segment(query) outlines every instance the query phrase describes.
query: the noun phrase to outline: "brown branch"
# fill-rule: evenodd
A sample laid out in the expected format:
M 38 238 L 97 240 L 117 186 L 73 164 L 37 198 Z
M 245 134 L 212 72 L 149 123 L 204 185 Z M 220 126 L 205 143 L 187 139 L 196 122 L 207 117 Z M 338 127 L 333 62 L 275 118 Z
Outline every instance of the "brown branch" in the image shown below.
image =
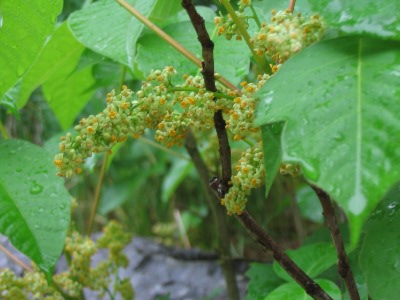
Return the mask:
M 321 300 L 333 300 L 330 296 L 314 281 L 288 256 L 284 252 L 283 250 L 256 221 L 252 217 L 245 209 L 241 214 L 236 216 L 248 232 L 260 245 L 264 251 L 272 251 L 273 257 L 286 271 L 306 292 L 309 295 L 314 299 Z
M 279 246 L 254 220 L 245 210 L 242 214 L 237 217 L 254 239 L 262 246 L 264 250 L 269 250 L 273 252 L 273 256 L 277 261 L 305 290 L 307 294 L 318 300 L 328 300 L 332 299 L 328 294 L 289 258 Z M 202 64 L 203 68 L 202 72 L 204 79 L 206 89 L 214 92 L 216 91 L 214 71 L 213 49 L 214 45 L 210 38 L 205 28 L 204 21 L 195 9 L 190 0 L 183 0 L 182 5 L 186 10 L 195 29 L 202 47 L 203 59 L 204 60 Z M 222 111 L 219 111 L 214 114 L 214 121 L 219 143 L 219 151 L 222 168 L 222 179 L 212 182 L 210 186 L 215 190 L 221 198 L 228 192 L 230 186 L 229 182 L 232 175 L 231 170 L 231 154 L 228 137 L 225 126 L 226 124 L 222 115 Z M 204 170 L 200 170 L 200 175 L 207 172 Z M 189 151 L 193 151 L 187 148 L 189 144 L 187 140 L 186 147 Z M 189 134 L 187 139 L 191 138 Z M 207 167 L 203 166 L 202 169 Z
M 215 83 L 214 68 L 214 61 L 213 54 L 214 44 L 211 40 L 205 26 L 204 20 L 197 12 L 190 0 L 183 0 L 182 5 L 186 10 L 195 29 L 200 43 L 202 47 L 202 53 L 203 59 L 202 68 L 203 66 L 202 72 L 204 79 L 206 89 L 213 92 L 217 91 Z M 222 111 L 217 111 L 214 115 L 214 121 L 219 143 L 219 151 L 222 169 L 222 179 L 221 177 L 222 190 L 225 194 L 229 189 L 229 182 L 232 176 L 231 169 L 231 152 L 227 133 L 225 120 L 223 118 Z
M 359 300 L 360 298 L 355 281 L 353 274 L 350 267 L 347 255 L 345 249 L 343 240 L 340 232 L 335 213 L 335 210 L 329 195 L 324 191 L 318 187 L 311 185 L 311 186 L 317 195 L 321 203 L 323 209 L 323 213 L 328 228 L 329 228 L 334 244 L 336 248 L 338 259 L 338 271 L 340 275 L 343 279 L 348 290 L 349 294 L 351 300 Z
M 217 91 L 215 80 L 214 61 L 213 52 L 214 48 L 214 44 L 210 38 L 205 26 L 205 20 L 198 14 L 191 0 L 182 0 L 182 6 L 186 11 L 197 34 L 198 39 L 202 47 L 202 73 L 204 80 L 205 87 L 208 91 L 215 92 Z M 212 202 L 211 207 L 215 206 L 215 214 L 217 229 L 220 233 L 219 239 L 219 246 L 222 256 L 223 254 L 222 264 L 227 286 L 229 297 L 232 300 L 240 299 L 235 275 L 232 262 L 230 258 L 230 254 L 228 233 L 226 221 L 226 214 L 219 204 L 219 200 L 209 187 L 207 187 L 209 197 Z M 214 121 L 219 143 L 219 151 L 222 168 L 222 191 L 227 192 L 229 189 L 229 183 L 231 176 L 231 152 L 227 133 L 225 128 L 226 124 L 221 111 L 217 111 L 214 115 Z M 205 173 L 207 169 L 201 157 L 196 159 L 201 173 Z M 192 145 L 195 140 L 190 131 L 186 139 L 192 139 Z M 193 159 L 192 154 L 189 151 L 187 142 L 186 148 Z M 217 202 L 212 200 L 216 198 Z
M 230 300 L 239 300 L 239 295 L 233 263 L 230 251 L 229 235 L 227 226 L 225 209 L 219 204 L 219 198 L 209 187 L 209 181 L 210 177 L 208 169 L 198 150 L 196 140 L 190 129 L 186 136 L 185 143 L 185 147 L 192 160 L 200 178 L 202 186 L 206 194 L 206 199 L 211 210 L 217 234 L 218 247 L 218 251 L 221 257 L 221 267 L 224 273 L 228 292 Z

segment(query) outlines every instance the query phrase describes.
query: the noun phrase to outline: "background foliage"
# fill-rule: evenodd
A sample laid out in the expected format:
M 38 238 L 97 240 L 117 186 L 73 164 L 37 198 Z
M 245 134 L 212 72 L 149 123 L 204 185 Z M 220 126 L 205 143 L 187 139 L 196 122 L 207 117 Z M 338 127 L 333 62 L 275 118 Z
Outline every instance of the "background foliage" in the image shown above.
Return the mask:
M 85 165 L 85 176 L 68 179 L 64 188 L 50 161 L 57 151 L 58 137 L 71 127 L 80 116 L 94 114 L 103 109 L 105 94 L 125 82 L 134 90 L 150 70 L 173 64 L 181 73 L 197 74 L 199 70 L 151 32 L 113 0 L 89 1 L 63 1 L 45 1 L 6 1 L 0 2 L 0 70 L 0 108 L 3 138 L 0 142 L 0 232 L 8 236 L 16 247 L 27 255 L 50 277 L 62 249 L 69 221 L 70 199 L 68 192 L 78 199 L 80 209 L 73 216 L 78 228 L 84 231 L 102 163 L 108 163 L 96 221 L 99 227 L 112 218 L 119 219 L 139 235 L 157 235 L 166 242 L 179 244 L 181 236 L 174 234 L 175 230 L 160 233 L 156 225 L 174 225 L 173 211 L 180 211 L 186 232 L 195 246 L 214 248 L 209 211 L 203 200 L 203 192 L 197 183 L 198 179 L 185 153 L 177 148 L 166 150 L 154 144 L 149 133 L 139 140 L 129 140 L 115 149 L 111 157 L 96 155 Z M 333 272 L 335 260 L 326 231 L 318 231 L 322 221 L 315 212 L 320 210 L 318 202 L 305 183 L 311 182 L 324 188 L 336 201 L 345 232 L 349 232 L 349 248 L 352 252 L 352 265 L 357 272 L 356 280 L 366 299 L 368 293 L 375 299 L 394 299 L 399 293 L 396 283 L 400 273 L 400 242 L 397 231 L 398 226 L 400 142 L 400 83 L 400 3 L 395 0 L 379 3 L 375 1 L 315 0 L 299 0 L 295 9 L 307 15 L 316 12 L 323 16 L 328 26 L 324 39 L 290 59 L 259 93 L 260 103 L 257 110 L 257 123 L 262 126 L 267 177 L 265 197 L 263 190 L 254 191 L 247 209 L 286 246 L 302 246 L 288 254 L 331 291 L 334 298 L 346 297 Z M 216 70 L 235 84 L 253 78 L 250 54 L 244 43 L 229 41 L 217 36 L 212 21 L 216 10 L 225 11 L 216 4 L 198 7 L 215 42 Z M 142 13 L 199 57 L 201 48 L 178 1 L 138 1 L 129 1 Z M 254 265 L 247 274 L 250 278 L 249 299 L 301 299 L 306 295 L 276 265 Z M 259 253 L 231 219 L 232 251 L 238 256 L 259 257 Z M 271 9 L 286 9 L 286 1 L 253 1 L 261 20 L 268 20 Z M 304 177 L 293 178 L 276 174 L 282 161 L 301 164 Z M 218 161 L 211 140 L 200 145 L 203 155 L 211 161 Z M 242 143 L 232 143 L 233 154 L 238 156 L 243 148 Z M 255 24 L 250 20 L 250 31 L 255 30 Z M 20 140 L 6 139 L 7 133 Z

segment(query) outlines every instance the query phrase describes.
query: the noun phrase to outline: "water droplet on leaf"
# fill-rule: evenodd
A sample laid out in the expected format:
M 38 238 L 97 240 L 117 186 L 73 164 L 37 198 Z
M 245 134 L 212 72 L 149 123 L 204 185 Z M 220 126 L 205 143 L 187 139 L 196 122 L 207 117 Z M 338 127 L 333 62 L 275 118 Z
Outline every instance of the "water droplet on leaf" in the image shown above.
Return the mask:
M 35 181 L 34 182 L 33 180 L 32 185 L 30 189 L 30 193 L 33 195 L 41 193 L 43 190 L 43 186 L 39 184 Z

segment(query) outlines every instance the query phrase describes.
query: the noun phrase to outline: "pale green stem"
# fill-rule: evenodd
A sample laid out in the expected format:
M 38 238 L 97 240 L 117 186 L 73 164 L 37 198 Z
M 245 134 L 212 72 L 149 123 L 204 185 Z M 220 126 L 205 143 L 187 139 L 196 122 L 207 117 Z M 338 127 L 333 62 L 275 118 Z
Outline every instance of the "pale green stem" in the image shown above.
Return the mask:
M 260 56 L 254 51 L 250 36 L 245 27 L 243 23 L 239 18 L 236 13 L 234 9 L 231 5 L 229 0 L 220 0 L 221 3 L 225 8 L 228 12 L 232 19 L 234 21 L 240 32 L 240 33 L 248 46 L 250 50 L 257 65 L 262 72 L 263 73 L 268 72 L 266 73 L 271 73 L 271 69 L 267 60 L 265 56 Z
M 259 29 L 261 28 L 261 23 L 255 10 L 253 5 L 250 5 L 250 8 L 253 14 L 253 17 Z

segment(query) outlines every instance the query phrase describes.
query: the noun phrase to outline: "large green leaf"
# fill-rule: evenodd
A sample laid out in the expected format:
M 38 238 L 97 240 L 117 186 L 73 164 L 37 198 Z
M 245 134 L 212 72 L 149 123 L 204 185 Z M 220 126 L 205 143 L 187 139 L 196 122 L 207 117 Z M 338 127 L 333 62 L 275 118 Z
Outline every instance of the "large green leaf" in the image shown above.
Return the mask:
M 52 155 L 42 148 L 24 141 L 16 140 L 2 140 L 0 146 L 0 232 L 8 237 L 14 246 L 34 261 L 46 274 L 50 278 L 63 247 L 70 218 L 70 208 L 71 198 L 63 184 L 63 180 L 55 176 L 55 168 L 52 162 Z
M 93 87 L 95 82 L 92 76 L 92 67 L 90 66 L 70 74 L 69 74 L 62 69 L 43 85 L 43 92 L 48 102 L 59 122 L 63 130 L 68 129 L 73 123 L 78 114 L 84 107 L 93 95 L 94 91 Z
M 79 43 L 72 35 L 65 21 L 55 32 L 40 54 L 37 61 L 22 79 L 17 104 L 18 108 L 24 106 L 30 95 L 36 88 L 48 80 L 54 75 L 62 72 L 66 74 L 72 73 L 85 47 Z
M 305 290 L 295 282 L 290 282 L 292 283 L 287 283 L 280 286 L 271 292 L 265 299 L 266 300 L 309 300 L 313 299 L 309 296 L 308 296 Z M 341 292 L 337 285 L 331 281 L 324 279 L 315 280 L 321 287 L 323 289 L 330 295 L 332 299 L 337 300 L 341 300 L 342 298 Z
M 136 42 L 142 32 L 144 25 L 123 8 L 119 6 L 117 2 L 113 0 L 102 0 L 93 3 L 85 9 L 74 12 L 69 19 L 69 25 L 76 38 L 82 43 L 89 48 L 131 68 L 133 67 L 133 62 L 136 46 Z M 140 1 L 133 0 L 128 2 L 134 5 L 135 9 L 145 16 L 149 16 L 156 3 L 156 0 Z
M 342 32 L 346 34 L 366 34 L 385 38 L 400 39 L 400 1 L 396 0 L 379 1 L 373 0 L 354 1 L 342 0 L 309 0 L 310 5 L 314 11 L 319 12 L 324 18 L 330 27 L 337 28 Z
M 271 264 L 252 263 L 245 275 L 250 279 L 247 290 L 246 300 L 261 300 L 265 299 L 266 295 L 276 288 L 281 285 L 284 281 L 276 275 Z
M 287 253 L 303 271 L 307 273 L 311 278 L 315 278 L 323 272 L 330 268 L 337 260 L 337 258 L 334 246 L 330 243 L 317 243 L 315 244 L 305 245 L 300 248 L 295 250 L 291 250 L 287 251 Z M 279 277 L 288 281 L 293 281 L 292 277 L 290 277 L 284 269 L 276 262 L 274 262 L 274 268 L 276 273 Z
M 400 292 L 400 238 L 399 234 L 400 222 L 400 191 L 397 183 L 391 191 L 379 205 L 366 223 L 364 230 L 365 234 L 365 238 L 360 257 L 360 263 L 365 273 L 369 293 L 372 299 L 382 299 L 393 300 L 398 299 Z
M 1 72 L 0 87 L 0 100 L 5 93 L 9 89 L 17 82 L 18 78 L 22 77 L 35 60 L 46 40 L 47 36 L 53 32 L 57 15 L 61 12 L 63 0 L 33 0 L 29 1 L 21 0 L 4 0 L 0 2 L 0 68 Z
M 137 57 L 138 68 L 142 73 L 147 74 L 153 69 L 163 69 L 166 65 L 170 65 L 174 67 L 181 73 L 194 74 L 198 73 L 199 67 L 195 65 L 166 42 L 154 34 L 149 34 L 142 37 L 139 41 Z M 250 60 L 250 52 L 244 42 L 235 40 L 227 41 L 223 36 L 216 36 L 213 38 L 214 44 L 214 52 L 215 70 L 233 83 L 238 84 L 243 77 L 248 71 Z M 163 30 L 187 49 L 193 53 L 201 60 L 201 47 L 194 29 L 190 21 L 185 21 L 179 23 L 168 25 Z M 207 23 L 208 32 L 212 32 L 214 25 L 211 23 Z
M 304 50 L 284 64 L 259 93 L 260 103 L 257 109 L 256 123 L 260 125 L 283 121 L 287 121 L 282 136 L 283 161 L 300 162 L 305 176 L 308 180 L 324 189 L 340 204 L 349 217 L 351 228 L 351 240 L 353 244 L 357 242 L 363 222 L 388 189 L 400 176 L 400 134 L 400 100 L 400 43 L 367 38 L 347 37 L 322 42 Z

